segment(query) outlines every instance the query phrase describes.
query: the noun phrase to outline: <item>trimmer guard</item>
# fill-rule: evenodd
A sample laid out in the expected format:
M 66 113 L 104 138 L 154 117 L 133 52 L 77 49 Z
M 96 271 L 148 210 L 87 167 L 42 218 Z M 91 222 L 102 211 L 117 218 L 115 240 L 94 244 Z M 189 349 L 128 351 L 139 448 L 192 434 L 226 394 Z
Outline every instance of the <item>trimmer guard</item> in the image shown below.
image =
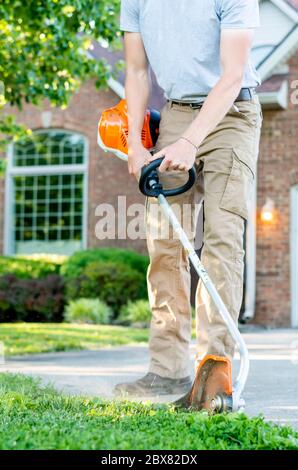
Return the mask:
M 232 396 L 233 392 L 232 385 L 232 371 L 230 359 L 213 355 L 207 355 L 201 362 L 197 369 L 195 378 L 191 390 L 184 396 L 175 402 L 174 405 L 181 408 L 198 410 L 199 411 L 204 409 L 213 412 L 219 412 L 232 411 L 233 407 L 233 400 Z

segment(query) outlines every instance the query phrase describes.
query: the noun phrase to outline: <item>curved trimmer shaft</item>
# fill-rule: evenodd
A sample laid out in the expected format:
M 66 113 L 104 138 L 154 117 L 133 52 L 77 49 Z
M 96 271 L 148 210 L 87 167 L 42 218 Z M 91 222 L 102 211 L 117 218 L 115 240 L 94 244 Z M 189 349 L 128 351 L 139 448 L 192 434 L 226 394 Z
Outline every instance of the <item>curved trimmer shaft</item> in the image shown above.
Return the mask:
M 194 184 L 196 175 L 194 167 L 189 172 L 189 180 L 181 187 L 168 190 L 163 190 L 162 186 L 159 181 L 157 170 L 164 158 L 160 158 L 155 160 L 143 168 L 139 184 L 141 192 L 147 196 L 156 197 L 165 216 L 169 221 L 180 240 L 189 257 L 189 259 L 215 304 L 230 333 L 239 349 L 240 355 L 240 367 L 238 375 L 233 388 L 232 404 L 229 404 L 229 409 L 236 411 L 244 408 L 244 401 L 241 396 L 247 380 L 249 369 L 249 360 L 247 347 L 237 327 L 225 305 L 194 249 L 171 207 L 167 201 L 166 196 L 172 196 L 184 193 Z M 223 401 L 226 398 L 219 396 L 215 396 L 212 405 L 214 411 L 220 410 L 225 408 Z
M 186 251 L 193 266 L 214 302 L 220 314 L 227 326 L 231 335 L 233 338 L 239 349 L 240 357 L 240 369 L 233 388 L 233 411 L 237 411 L 244 407 L 244 402 L 241 396 L 247 380 L 249 369 L 249 360 L 247 347 L 237 327 L 214 285 L 195 251 L 195 250 L 181 226 L 174 212 L 163 194 L 160 194 L 157 198 L 164 214 L 171 224 L 174 230 L 178 236 L 183 246 Z

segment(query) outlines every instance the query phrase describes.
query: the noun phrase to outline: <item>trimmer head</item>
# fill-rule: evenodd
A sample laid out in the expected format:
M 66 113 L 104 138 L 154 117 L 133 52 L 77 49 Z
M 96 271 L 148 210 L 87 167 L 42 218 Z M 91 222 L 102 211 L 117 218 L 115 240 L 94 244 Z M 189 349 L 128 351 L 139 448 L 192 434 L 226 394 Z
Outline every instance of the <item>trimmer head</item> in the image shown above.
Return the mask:
M 108 109 L 103 112 L 99 121 L 98 128 L 98 143 L 101 148 L 107 152 L 111 152 L 119 158 L 123 160 L 127 160 L 128 152 L 128 113 L 126 100 L 121 100 L 116 106 Z M 149 150 L 153 148 L 158 138 L 159 130 L 160 115 L 158 111 L 152 110 L 147 110 L 145 115 L 142 133 L 142 142 L 145 148 Z
M 231 363 L 228 358 L 211 355 L 206 355 L 197 368 L 195 379 L 191 389 L 186 395 L 173 404 L 180 408 L 192 409 L 200 411 L 205 409 L 213 413 L 217 413 L 233 411 L 233 400 L 232 377 Z

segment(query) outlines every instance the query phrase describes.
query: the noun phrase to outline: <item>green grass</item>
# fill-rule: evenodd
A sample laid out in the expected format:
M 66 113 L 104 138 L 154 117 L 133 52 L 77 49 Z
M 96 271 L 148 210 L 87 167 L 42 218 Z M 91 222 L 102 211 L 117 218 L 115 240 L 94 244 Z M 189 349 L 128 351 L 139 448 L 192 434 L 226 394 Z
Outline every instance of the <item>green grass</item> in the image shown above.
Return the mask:
M 29 354 L 62 351 L 92 349 L 97 349 L 104 347 L 132 344 L 147 342 L 148 338 L 148 330 L 137 329 L 106 325 L 90 325 L 68 324 L 19 323 L 13 324 L 0 324 L 0 341 L 4 343 L 5 353 L 6 356 Z
M 209 449 L 298 449 L 298 433 L 288 427 L 282 427 L 266 422 L 260 417 L 251 419 L 242 414 L 210 416 L 204 413 L 195 413 L 179 412 L 166 405 L 139 404 L 126 402 L 109 402 L 98 399 L 65 396 L 48 387 L 44 388 L 34 379 L 20 375 L 0 374 L 0 449 L 119 449 L 123 450 L 132 449 L 168 449 L 194 449 L 198 450 Z

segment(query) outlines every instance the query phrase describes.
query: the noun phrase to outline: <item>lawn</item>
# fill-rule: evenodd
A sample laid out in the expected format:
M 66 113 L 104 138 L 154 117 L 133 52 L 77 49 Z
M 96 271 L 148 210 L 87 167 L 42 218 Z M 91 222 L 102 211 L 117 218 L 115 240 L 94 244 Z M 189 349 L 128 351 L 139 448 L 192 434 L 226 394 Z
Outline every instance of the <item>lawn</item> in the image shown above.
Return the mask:
M 104 347 L 132 344 L 147 342 L 148 338 L 148 330 L 136 329 L 117 326 L 101 325 L 56 324 L 30 323 L 20 323 L 10 324 L 0 324 L 0 342 L 4 343 L 5 355 L 9 356 L 60 351 L 91 349 L 97 349 Z
M 288 427 L 282 427 L 266 422 L 260 417 L 251 419 L 242 414 L 210 416 L 204 413 L 175 411 L 170 405 L 153 405 L 149 403 L 141 404 L 125 402 L 108 402 L 93 398 L 71 397 L 60 394 L 50 387 L 41 387 L 37 380 L 22 375 L 0 374 L 0 449 L 106 449 L 113 450 L 142 449 L 151 450 L 194 449 L 198 450 L 209 449 L 298 449 L 298 433 Z

